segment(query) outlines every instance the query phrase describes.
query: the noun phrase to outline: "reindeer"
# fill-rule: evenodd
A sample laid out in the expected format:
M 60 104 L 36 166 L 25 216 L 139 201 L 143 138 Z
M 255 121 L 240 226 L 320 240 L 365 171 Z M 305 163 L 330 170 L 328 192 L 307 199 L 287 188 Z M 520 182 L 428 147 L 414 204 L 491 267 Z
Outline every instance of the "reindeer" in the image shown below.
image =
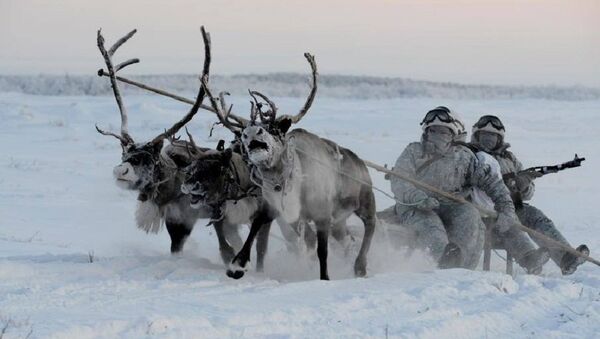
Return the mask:
M 257 271 L 262 272 L 264 267 L 264 257 L 267 251 L 268 237 L 272 219 L 267 206 L 260 197 L 260 189 L 251 182 L 248 167 L 239 153 L 233 152 L 231 148 L 223 149 L 221 143 L 217 150 L 210 150 L 201 152 L 195 151 L 190 154 L 194 161 L 185 169 L 186 175 L 185 183 L 181 186 L 182 193 L 189 194 L 192 208 L 210 207 L 213 216 L 211 222 L 215 226 L 221 257 L 226 265 L 231 263 L 237 251 L 241 246 L 234 249 L 229 243 L 223 231 L 241 224 L 260 223 L 262 226 L 259 232 L 256 248 L 257 254 Z M 188 134 L 192 145 L 194 145 L 193 138 Z M 228 274 L 231 274 L 231 270 L 227 270 Z
M 305 116 L 313 102 L 317 88 L 317 67 L 313 56 L 305 52 L 305 57 L 312 68 L 312 85 L 308 98 L 299 113 L 293 116 L 285 115 L 277 117 L 277 107 L 268 97 L 256 91 L 249 91 L 252 97 L 250 122 L 232 114 L 230 110 L 218 115 L 222 123 L 241 130 L 240 139 L 251 166 L 251 177 L 261 188 L 262 197 L 269 207 L 277 221 L 296 226 L 301 222 L 314 221 L 317 231 L 317 253 L 320 265 L 320 279 L 329 280 L 327 266 L 328 240 L 330 231 L 335 239 L 344 243 L 348 233 L 344 222 L 353 212 L 364 222 L 365 231 L 360 250 L 355 262 L 354 271 L 356 276 L 366 276 L 367 255 L 375 229 L 375 201 L 371 186 L 371 179 L 365 163 L 351 151 L 338 145 L 334 142 L 317 136 L 303 129 L 295 129 L 288 132 L 291 125 L 297 123 Z M 235 278 L 243 277 L 244 268 L 250 256 L 250 247 L 261 227 L 261 223 L 253 223 L 248 237 L 243 248 L 234 259 L 229 275 Z M 216 100 L 208 87 L 208 77 L 204 76 L 202 82 L 205 91 L 215 108 Z M 258 101 L 257 96 L 268 105 L 269 111 L 262 112 L 262 103 Z
M 104 45 L 104 39 L 100 29 L 97 34 L 97 44 L 106 64 L 107 70 L 101 69 L 98 72 L 99 77 L 108 73 L 121 118 L 121 128 L 120 135 L 102 130 L 96 126 L 96 130 L 101 134 L 112 136 L 120 140 L 122 149 L 122 163 L 114 168 L 113 173 L 118 185 L 126 189 L 139 191 L 138 199 L 139 203 L 136 213 L 137 226 L 147 232 L 157 233 L 164 222 L 171 239 L 171 253 L 177 253 L 181 251 L 186 240 L 190 234 L 197 219 L 211 217 L 207 209 L 194 209 L 190 207 L 190 197 L 181 193 L 180 187 L 184 179 L 184 175 L 180 169 L 188 165 L 192 160 L 183 150 L 192 147 L 187 142 L 176 140 L 174 136 L 198 111 L 205 96 L 204 89 L 200 86 L 195 102 L 189 112 L 180 120 L 167 130 L 146 143 L 135 143 L 128 131 L 128 116 L 117 84 L 116 73 L 125 67 L 139 62 L 139 59 L 131 59 L 114 66 L 111 58 L 117 49 L 135 34 L 135 29 L 119 40 L 107 51 Z M 209 34 L 201 27 L 205 50 L 205 58 L 202 76 L 208 77 L 211 57 Z M 225 233 L 240 249 L 242 241 L 236 232 Z M 163 147 L 164 139 L 170 140 L 169 144 Z M 204 151 L 208 149 L 197 148 L 197 151 Z
M 187 177 L 182 189 L 183 193 L 190 194 L 193 207 L 210 206 L 215 214 L 212 223 L 216 226 L 216 230 L 228 229 L 237 224 L 252 224 L 251 231 L 257 232 L 258 239 L 256 247 L 257 255 L 257 271 L 263 271 L 264 265 L 264 258 L 267 252 L 269 231 L 275 213 L 263 199 L 259 187 L 251 180 L 249 168 L 243 156 L 243 151 L 239 137 L 242 131 L 241 126 L 247 124 L 246 120 L 231 113 L 232 105 L 228 109 L 224 97 L 230 93 L 221 92 L 217 100 L 207 86 L 207 76 L 203 81 L 203 85 L 211 103 L 212 109 L 219 119 L 220 123 L 234 133 L 235 137 L 230 148 L 224 149 L 224 142 L 220 143 L 216 150 L 189 152 L 191 157 L 195 159 L 193 163 L 185 169 Z M 299 229 L 293 229 L 282 221 L 278 221 L 285 239 L 287 248 L 299 253 L 299 239 L 303 238 L 309 249 L 316 241 L 316 237 L 308 227 L 303 237 L 299 237 L 300 233 Z M 217 231 L 222 259 L 227 264 L 234 263 L 235 251 L 228 243 L 226 238 Z M 243 275 L 242 269 L 236 266 L 227 270 L 227 275 L 233 278 L 240 279 Z M 252 242 L 246 242 L 240 252 L 249 259 Z M 188 136 L 191 145 L 196 146 L 193 138 L 188 132 Z
M 255 223 L 261 225 L 256 246 L 257 258 L 256 270 L 261 273 L 264 268 L 264 258 L 267 252 L 269 231 L 273 218 L 272 213 L 261 197 L 260 188 L 251 182 L 249 169 L 241 154 L 241 146 L 237 138 L 229 149 L 224 149 L 224 143 L 220 142 L 216 150 L 198 151 L 192 136 L 188 133 L 189 142 L 192 146 L 188 152 L 193 161 L 185 170 L 187 178 L 181 188 L 183 192 L 190 195 L 191 205 L 194 208 L 210 207 L 214 216 L 211 222 L 215 227 L 219 243 L 219 248 L 223 261 L 226 265 L 231 263 L 240 247 L 232 248 L 222 230 L 230 229 L 239 224 L 251 224 Z M 219 96 L 220 107 L 216 100 L 211 101 L 213 110 L 221 120 L 225 126 L 239 136 L 239 131 L 232 127 L 223 113 L 226 106 L 224 95 L 229 93 L 221 92 Z M 232 269 L 228 269 L 227 273 L 230 277 L 239 278 Z M 250 251 L 251 243 L 247 250 Z

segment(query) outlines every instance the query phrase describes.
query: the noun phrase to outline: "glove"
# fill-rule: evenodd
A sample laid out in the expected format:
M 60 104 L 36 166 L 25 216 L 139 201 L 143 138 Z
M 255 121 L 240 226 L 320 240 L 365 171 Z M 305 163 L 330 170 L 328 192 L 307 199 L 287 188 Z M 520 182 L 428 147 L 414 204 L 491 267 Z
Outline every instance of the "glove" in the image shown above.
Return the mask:
M 514 214 L 502 212 L 498 214 L 495 225 L 496 229 L 501 233 L 507 232 L 509 230 L 517 223 L 516 216 L 514 216 Z
M 423 210 L 430 210 L 438 208 L 440 205 L 439 201 L 436 199 L 431 197 L 427 197 L 419 202 L 415 207 L 415 208 Z

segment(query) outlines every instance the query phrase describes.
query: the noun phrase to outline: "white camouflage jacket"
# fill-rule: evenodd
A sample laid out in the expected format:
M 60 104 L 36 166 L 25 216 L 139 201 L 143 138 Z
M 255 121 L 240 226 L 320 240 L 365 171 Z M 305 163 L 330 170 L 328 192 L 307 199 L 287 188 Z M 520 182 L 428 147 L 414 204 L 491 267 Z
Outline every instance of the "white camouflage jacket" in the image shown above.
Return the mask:
M 495 210 L 499 213 L 506 213 L 514 215 L 514 206 L 508 189 L 504 184 L 501 178 L 494 174 L 489 165 L 479 161 L 475 154 L 467 147 L 462 145 L 454 145 L 443 155 L 426 153 L 422 142 L 415 142 L 408 145 L 397 160 L 394 169 L 415 179 L 443 190 L 466 198 L 470 193 L 473 187 L 479 188 L 489 196 L 494 203 Z M 434 197 L 444 204 L 444 199 L 432 193 L 426 192 L 399 178 L 391 176 L 391 189 L 397 199 L 408 204 L 414 204 L 429 196 Z M 399 205 L 398 209 L 411 208 Z

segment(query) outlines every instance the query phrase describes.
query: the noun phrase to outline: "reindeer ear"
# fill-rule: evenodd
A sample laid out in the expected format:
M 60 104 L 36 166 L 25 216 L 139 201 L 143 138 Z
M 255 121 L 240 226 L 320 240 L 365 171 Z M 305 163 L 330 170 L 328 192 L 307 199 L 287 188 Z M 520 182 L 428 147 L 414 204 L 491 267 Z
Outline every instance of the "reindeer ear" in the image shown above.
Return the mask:
M 230 163 L 232 156 L 232 151 L 229 147 L 228 149 L 224 150 L 221 156 L 221 161 L 224 166 L 228 165 Z
M 283 134 L 286 134 L 292 124 L 292 119 L 288 117 L 285 117 L 283 118 L 277 122 L 277 127 L 279 131 Z

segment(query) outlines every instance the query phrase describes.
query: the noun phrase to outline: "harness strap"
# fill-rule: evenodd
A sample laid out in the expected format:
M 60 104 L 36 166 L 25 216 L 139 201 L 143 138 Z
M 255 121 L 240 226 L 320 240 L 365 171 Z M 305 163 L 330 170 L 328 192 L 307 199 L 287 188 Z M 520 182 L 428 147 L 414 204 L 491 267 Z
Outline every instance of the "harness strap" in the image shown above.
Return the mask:
M 416 168 L 415 173 L 415 174 L 419 174 L 424 170 L 430 165 L 438 160 L 442 159 L 444 157 L 441 155 L 437 154 L 433 155 L 433 156 L 418 167 Z

